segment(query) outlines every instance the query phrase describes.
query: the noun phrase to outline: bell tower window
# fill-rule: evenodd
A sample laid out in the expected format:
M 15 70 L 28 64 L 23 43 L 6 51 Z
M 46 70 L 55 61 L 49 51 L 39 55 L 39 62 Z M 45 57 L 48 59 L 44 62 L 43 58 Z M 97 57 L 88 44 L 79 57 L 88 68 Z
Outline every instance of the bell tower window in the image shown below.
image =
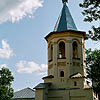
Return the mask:
M 78 58 L 78 45 L 76 41 L 74 41 L 72 45 L 73 49 L 73 58 Z
M 60 77 L 64 77 L 64 71 L 61 71 L 60 73 Z
M 64 42 L 60 42 L 59 45 L 59 52 L 58 57 L 61 58 L 65 58 L 65 43 Z

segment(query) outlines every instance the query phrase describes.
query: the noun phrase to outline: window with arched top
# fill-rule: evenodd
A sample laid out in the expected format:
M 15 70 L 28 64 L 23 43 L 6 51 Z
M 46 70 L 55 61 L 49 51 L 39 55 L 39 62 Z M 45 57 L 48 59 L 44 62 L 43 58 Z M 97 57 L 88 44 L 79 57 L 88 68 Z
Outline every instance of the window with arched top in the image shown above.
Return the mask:
M 51 54 L 51 60 L 53 60 L 53 44 L 51 44 L 51 51 L 50 56 Z
M 62 40 L 59 44 L 59 55 L 58 53 L 59 58 L 65 58 L 65 44 Z
M 72 45 L 73 47 L 73 58 L 78 58 L 78 45 L 76 41 L 74 41 Z
M 64 77 L 64 71 L 60 71 L 60 77 Z

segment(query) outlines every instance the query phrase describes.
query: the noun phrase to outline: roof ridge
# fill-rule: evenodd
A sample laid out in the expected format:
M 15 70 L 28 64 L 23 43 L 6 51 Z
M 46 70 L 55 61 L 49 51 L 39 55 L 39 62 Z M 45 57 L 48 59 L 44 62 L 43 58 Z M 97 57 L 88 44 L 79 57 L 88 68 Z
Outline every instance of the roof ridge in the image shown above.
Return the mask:
M 17 92 L 22 91 L 26 89 L 29 89 L 35 91 L 29 87 L 26 88 L 24 88 L 14 92 Z

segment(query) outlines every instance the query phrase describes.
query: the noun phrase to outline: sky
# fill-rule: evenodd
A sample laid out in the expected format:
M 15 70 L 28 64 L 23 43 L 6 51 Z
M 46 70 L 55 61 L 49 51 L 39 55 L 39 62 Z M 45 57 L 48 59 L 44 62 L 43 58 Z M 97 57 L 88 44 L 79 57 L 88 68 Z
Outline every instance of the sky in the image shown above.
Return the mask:
M 62 1 L 60 0 L 11 0 L 4 0 L 0 1 L 0 67 L 6 67 L 10 69 L 11 70 L 14 77 L 14 81 L 12 85 L 15 91 L 28 87 L 33 88 L 39 83 L 44 81 L 41 78 L 47 75 L 47 48 L 47 43 L 44 37 L 48 34 L 53 31 L 55 25 L 62 8 Z M 82 9 L 79 6 L 80 0 L 69 0 L 68 6 L 69 8 L 76 25 L 79 31 L 84 31 L 88 32 L 92 25 L 97 25 L 97 23 L 87 23 L 83 22 L 83 18 L 84 18 L 81 13 Z M 87 42 L 86 40 L 86 48 L 90 48 L 95 49 L 95 48 L 100 49 L 100 43 L 91 41 L 92 40 L 88 40 Z

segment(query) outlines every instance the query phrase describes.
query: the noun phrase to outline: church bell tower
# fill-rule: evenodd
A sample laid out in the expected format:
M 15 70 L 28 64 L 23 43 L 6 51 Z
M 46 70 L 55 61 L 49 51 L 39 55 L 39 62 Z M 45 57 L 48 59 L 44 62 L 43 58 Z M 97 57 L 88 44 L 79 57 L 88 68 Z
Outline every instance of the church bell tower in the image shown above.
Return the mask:
M 82 31 L 78 31 L 67 5 L 68 5 L 68 1 L 66 0 L 62 0 L 63 6 L 61 13 L 57 21 L 54 29 L 53 32 L 49 33 L 45 38 L 48 44 L 48 74 L 47 76 L 42 78 L 44 81 L 44 83 L 41 83 L 37 85 L 34 89 L 36 90 L 35 92 L 35 96 L 36 96 L 35 100 L 98 100 L 97 95 L 94 94 L 93 90 L 89 85 L 89 84 L 86 79 L 86 75 L 85 56 L 85 41 L 86 33 Z
M 79 87 L 83 88 L 85 85 L 86 80 L 85 79 L 86 75 L 85 62 L 84 64 L 85 58 L 85 48 L 84 46 L 86 33 L 81 31 L 78 31 L 73 19 L 68 8 L 67 4 L 67 0 L 62 0 L 63 4 L 63 7 L 60 15 L 57 21 L 53 32 L 52 32 L 46 36 L 46 39 L 48 43 L 48 73 L 49 77 L 50 75 L 54 76 L 54 84 L 57 86 L 64 87 L 62 88 L 69 87 Z M 72 82 L 72 86 L 70 85 Z M 81 81 L 81 86 L 80 84 Z

